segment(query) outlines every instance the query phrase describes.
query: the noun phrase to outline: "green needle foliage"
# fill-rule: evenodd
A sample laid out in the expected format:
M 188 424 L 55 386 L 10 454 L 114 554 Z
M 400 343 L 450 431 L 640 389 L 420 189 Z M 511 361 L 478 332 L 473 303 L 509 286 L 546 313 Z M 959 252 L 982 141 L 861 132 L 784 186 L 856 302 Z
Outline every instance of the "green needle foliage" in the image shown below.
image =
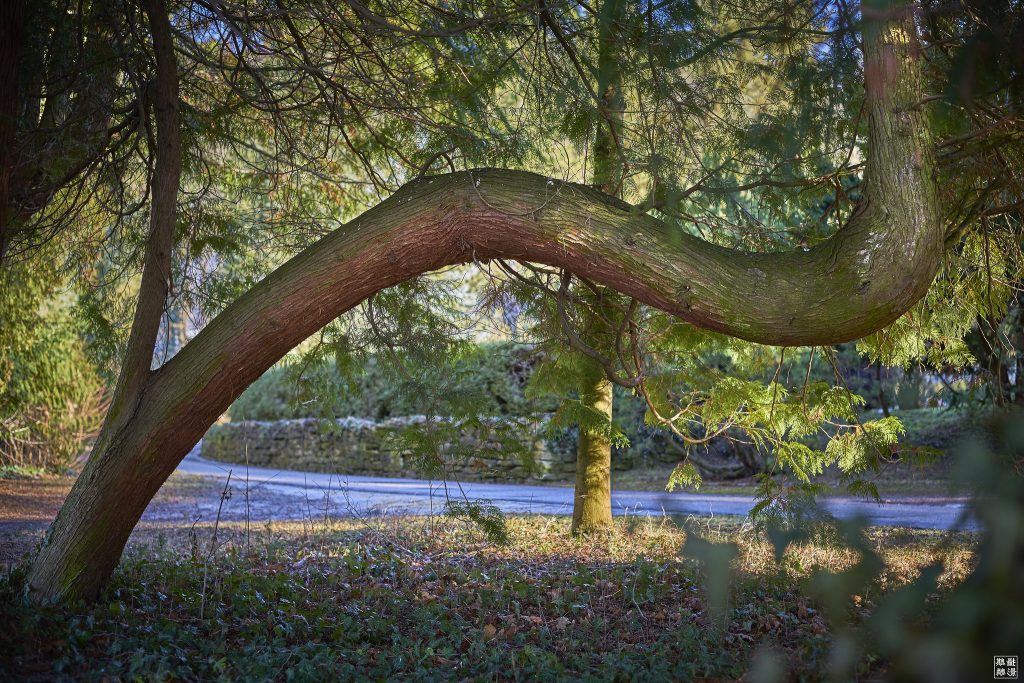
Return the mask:
M 622 169 L 621 198 L 688 234 L 728 247 L 762 251 L 800 250 L 831 236 L 853 212 L 865 185 L 866 131 L 863 109 L 862 11 L 856 3 L 773 0 L 590 4 L 559 0 L 529 6 L 497 0 L 430 7 L 389 0 L 344 3 L 304 0 L 292 3 L 169 3 L 181 95 L 183 167 L 163 333 L 178 325 L 195 331 L 290 256 L 420 175 L 491 165 L 538 171 L 553 179 L 589 182 L 610 158 Z M 770 475 L 785 474 L 802 494 L 811 494 L 824 468 L 838 466 L 852 492 L 871 494 L 870 474 L 894 455 L 901 429 L 893 418 L 860 418 L 867 396 L 858 397 L 837 349 L 770 349 L 703 331 L 615 296 L 598 297 L 585 281 L 528 264 L 480 263 L 387 288 L 331 325 L 286 363 L 297 384 L 290 396 L 319 418 L 338 415 L 337 386 L 366 390 L 366 372 L 387 377 L 387 395 L 365 398 L 368 413 L 422 413 L 435 434 L 410 439 L 409 448 L 437 451 L 462 429 L 479 429 L 495 411 L 459 378 L 481 322 L 540 349 L 525 398 L 553 410 L 552 428 L 603 435 L 622 449 L 641 431 L 586 409 L 580 352 L 599 363 L 644 410 L 645 427 L 662 430 L 665 449 L 679 449 L 682 464 L 668 485 L 699 486 L 700 448 L 717 435 L 738 439 L 758 453 Z M 56 269 L 76 273 L 77 316 L 86 319 L 90 355 L 111 372 L 123 355 L 146 249 L 155 152 L 150 94 L 155 72 L 142 11 L 121 1 L 68 8 L 57 2 L 30 3 L 19 75 L 25 85 L 13 141 L 21 156 L 11 182 L 11 225 L 0 270 L 59 235 L 70 248 L 40 256 Z M 948 256 L 927 297 L 898 321 L 854 346 L 873 363 L 951 378 L 948 401 L 1006 404 L 1024 399 L 1021 264 L 1021 11 L 1018 3 L 926 2 L 920 3 L 918 24 L 927 64 L 926 102 L 934 130 Z M 621 92 L 604 102 L 611 66 L 601 58 L 601 41 L 614 41 L 623 70 Z M 595 148 L 613 105 L 622 117 L 611 150 Z M 758 492 L 767 510 L 789 487 L 767 476 Z M 174 354 L 165 342 L 155 365 Z
M 0 288 L 5 294 L 0 300 L 0 471 L 15 470 L 63 472 L 81 455 L 100 425 L 104 409 L 104 386 L 94 361 L 87 352 L 84 323 L 74 310 L 74 296 L 63 288 L 60 276 L 39 268 L 39 262 L 29 262 L 0 271 Z

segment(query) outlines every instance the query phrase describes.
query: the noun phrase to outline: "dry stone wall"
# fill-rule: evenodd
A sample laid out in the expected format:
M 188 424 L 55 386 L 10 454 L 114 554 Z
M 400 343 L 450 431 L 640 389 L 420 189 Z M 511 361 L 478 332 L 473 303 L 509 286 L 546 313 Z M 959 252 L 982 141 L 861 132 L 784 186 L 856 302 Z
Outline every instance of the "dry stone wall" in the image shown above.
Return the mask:
M 376 421 L 362 418 L 343 418 L 338 420 L 300 419 L 268 422 L 244 421 L 215 425 L 203 440 L 201 454 L 208 459 L 254 466 L 356 475 L 399 477 L 421 477 L 416 455 L 399 451 L 394 444 L 396 433 L 414 424 L 422 424 L 426 418 L 415 416 Z M 447 477 L 468 481 L 523 481 L 573 478 L 575 470 L 575 452 L 547 446 L 541 431 L 541 421 L 526 424 L 513 432 L 520 441 L 517 448 L 504 448 L 492 438 L 462 433 L 450 444 L 443 444 L 440 450 Z

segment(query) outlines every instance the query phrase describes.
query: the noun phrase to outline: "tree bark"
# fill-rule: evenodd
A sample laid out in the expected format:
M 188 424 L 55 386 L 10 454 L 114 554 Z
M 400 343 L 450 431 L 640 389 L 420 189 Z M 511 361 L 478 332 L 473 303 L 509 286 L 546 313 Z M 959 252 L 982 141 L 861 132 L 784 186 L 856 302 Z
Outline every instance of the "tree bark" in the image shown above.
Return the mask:
M 0 18 L 0 265 L 4 261 L 9 243 L 10 222 L 13 217 L 10 208 L 10 183 L 15 156 L 14 145 L 17 126 L 19 94 L 18 70 L 24 31 L 25 12 L 23 0 L 11 0 Z
M 113 397 L 91 457 L 47 534 L 62 539 L 67 528 L 72 530 L 69 544 L 48 544 L 49 552 L 42 553 L 32 568 L 33 585 L 47 586 L 47 595 L 88 595 L 96 591 L 76 592 L 77 582 L 102 582 L 113 568 L 107 560 L 83 567 L 95 544 L 92 534 L 101 533 L 112 524 L 118 524 L 121 498 L 134 501 L 128 508 L 139 511 L 131 523 L 133 527 L 148 501 L 139 501 L 131 482 L 116 477 L 121 461 L 132 456 L 118 449 L 117 444 L 126 425 L 132 423 L 137 408 L 152 375 L 150 370 L 156 341 L 169 287 L 171 262 L 181 170 L 181 140 L 177 66 L 169 17 L 161 0 L 144 0 L 153 39 L 157 77 L 154 105 L 156 124 L 156 161 L 151 187 L 150 229 L 138 300 L 128 343 Z M 95 523 L 82 537 L 80 520 L 75 518 L 85 510 L 91 511 L 90 520 Z M 121 555 L 118 548 L 114 562 Z
M 611 443 L 605 436 L 580 428 L 577 454 L 572 529 L 572 534 L 589 534 L 609 531 L 613 525 L 611 503 Z M 610 422 L 613 416 L 613 387 L 599 364 L 592 362 L 593 381 L 587 389 L 593 393 L 581 395 L 580 399 L 585 405 L 603 416 Z
M 624 173 L 621 140 L 625 103 L 622 91 L 623 83 L 618 57 L 616 25 L 626 8 L 621 0 L 606 0 L 599 6 L 598 55 L 598 82 L 596 91 L 601 99 L 597 104 L 601 111 L 603 123 L 598 126 L 594 146 L 594 186 L 607 195 L 620 196 Z M 581 425 L 577 450 L 576 474 L 571 534 L 586 534 L 610 531 L 613 527 L 611 500 L 611 442 L 605 435 L 584 429 Z M 580 402 L 611 422 L 614 412 L 613 386 L 598 363 L 591 358 L 580 358 L 590 377 L 589 383 L 581 388 Z
M 792 346 L 832 344 L 859 338 L 892 322 L 925 294 L 940 265 L 944 236 L 936 202 L 931 141 L 924 113 L 919 108 L 922 79 L 911 17 L 901 16 L 864 34 L 870 153 L 864 202 L 837 235 L 807 251 L 756 254 L 722 248 L 683 233 L 587 186 L 560 183 L 531 173 L 502 170 L 473 171 L 414 180 L 388 199 L 292 258 L 228 307 L 163 367 L 150 374 L 134 411 L 90 459 L 46 537 L 28 578 L 30 596 L 42 602 L 95 596 L 116 565 L 128 537 L 152 496 L 213 422 L 245 388 L 297 344 L 375 292 L 422 273 L 449 265 L 498 257 L 543 263 L 575 272 L 699 326 L 760 343 Z
M 170 21 L 162 0 L 144 0 L 143 6 L 149 20 L 156 61 L 156 81 L 153 106 L 156 126 L 155 166 L 151 184 L 150 228 L 139 294 L 128 343 L 110 406 L 98 442 L 100 453 L 104 441 L 117 431 L 132 415 L 149 377 L 156 343 L 171 281 L 171 260 L 177 216 L 177 195 L 180 188 L 181 164 L 181 145 L 179 84 Z

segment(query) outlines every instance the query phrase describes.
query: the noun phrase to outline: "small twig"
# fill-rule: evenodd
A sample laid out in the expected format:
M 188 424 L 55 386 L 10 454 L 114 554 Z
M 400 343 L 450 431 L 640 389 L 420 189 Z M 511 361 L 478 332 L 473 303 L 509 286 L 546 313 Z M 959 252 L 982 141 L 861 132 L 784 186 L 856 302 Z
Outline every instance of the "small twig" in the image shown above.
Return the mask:
M 469 174 L 471 182 L 471 186 L 477 196 L 484 205 L 492 210 L 509 217 L 519 217 L 534 216 L 546 207 L 559 194 L 561 187 L 566 183 L 563 180 L 553 194 L 547 196 L 542 204 L 537 207 L 524 212 L 511 212 L 505 211 L 489 203 L 482 195 L 479 190 L 479 179 L 473 177 L 472 170 Z M 549 177 L 547 185 L 552 185 L 555 181 Z
M 320 552 L 323 554 L 325 549 L 328 527 L 329 511 L 331 487 L 333 478 L 333 473 L 330 472 L 325 497 L 323 531 L 322 535 Z
M 775 406 L 777 401 L 778 393 L 778 382 L 784 362 L 786 347 L 783 346 L 780 353 L 779 363 L 771 382 L 773 386 L 773 393 L 769 413 L 769 422 L 773 419 Z
M 314 520 L 311 509 L 311 506 L 308 494 L 308 485 L 305 472 L 303 475 L 304 482 L 303 487 L 303 491 L 307 509 L 307 516 L 309 523 L 309 528 L 311 534 L 315 528 Z M 304 529 L 305 527 L 305 519 L 304 521 Z
M 249 471 L 248 448 L 248 438 L 245 445 L 245 465 L 246 469 L 245 492 L 245 522 L 246 544 L 246 552 L 247 556 L 251 552 L 250 545 L 250 514 L 249 491 Z
M 624 377 L 615 371 L 614 363 L 584 341 L 574 329 L 571 321 L 566 310 L 565 302 L 569 292 L 569 284 L 572 277 L 568 270 L 563 270 L 561 278 L 561 284 L 557 294 L 556 302 L 561 328 L 567 338 L 569 345 L 593 360 L 602 367 L 608 380 L 625 388 L 635 388 L 642 384 L 644 379 L 642 375 L 635 377 Z
M 216 550 L 216 543 L 221 515 L 224 501 L 228 496 L 229 486 L 232 474 L 232 470 L 229 469 L 228 475 L 220 499 L 213 532 L 208 553 L 204 561 L 203 586 L 202 585 L 200 619 L 204 619 L 205 605 L 205 599 L 207 584 L 209 562 Z

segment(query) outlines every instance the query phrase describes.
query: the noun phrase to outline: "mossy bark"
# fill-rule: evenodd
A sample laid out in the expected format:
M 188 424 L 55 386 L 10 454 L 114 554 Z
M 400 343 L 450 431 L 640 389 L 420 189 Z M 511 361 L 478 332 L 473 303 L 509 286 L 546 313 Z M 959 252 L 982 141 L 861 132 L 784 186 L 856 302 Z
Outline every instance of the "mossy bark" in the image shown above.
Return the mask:
M 588 534 L 608 531 L 612 528 L 611 489 L 611 443 L 604 434 L 581 429 L 577 453 L 572 530 L 573 534 Z M 594 380 L 587 395 L 581 395 L 581 402 L 611 422 L 613 411 L 613 387 L 598 364 L 594 363 Z
M 623 84 L 619 60 L 616 25 L 626 7 L 622 0 L 606 0 L 599 6 L 598 27 L 598 105 L 601 114 L 595 138 L 593 157 L 594 170 L 593 179 L 595 188 L 610 196 L 620 196 L 624 173 L 621 140 L 625 104 L 622 90 Z M 573 516 L 571 530 L 573 534 L 587 534 L 609 531 L 613 528 L 611 500 L 611 465 L 612 445 L 606 433 L 581 429 L 578 442 Z M 612 384 L 605 376 L 603 370 L 595 360 L 584 357 L 589 383 L 581 388 L 580 399 L 584 405 L 612 422 L 614 397 Z M 601 326 L 595 315 L 591 327 Z
M 720 248 L 681 232 L 595 189 L 512 170 L 481 170 L 420 179 L 288 261 L 228 307 L 163 367 L 149 374 L 133 412 L 90 459 L 46 537 L 27 579 L 31 596 L 40 602 L 94 597 L 116 565 L 130 533 L 156 491 L 215 420 L 243 390 L 297 344 L 377 291 L 443 266 L 498 257 L 543 263 L 572 271 L 699 326 L 761 343 L 787 345 L 831 344 L 858 338 L 892 322 L 925 294 L 940 265 L 944 236 L 936 205 L 931 140 L 921 103 L 921 67 L 909 15 L 865 33 L 865 64 L 870 145 L 864 203 L 839 234 L 807 251 L 755 254 Z
M 91 458 L 50 529 L 43 547 L 50 548 L 50 537 L 64 538 L 61 533 L 70 516 L 84 515 L 88 523 L 53 551 L 41 553 L 32 570 L 32 585 L 46 586 L 46 596 L 81 595 L 83 584 L 89 586 L 86 596 L 105 580 L 121 555 L 119 548 L 114 556 L 94 561 L 95 552 L 107 553 L 108 537 L 124 538 L 122 510 L 139 511 L 131 521 L 132 528 L 155 492 L 146 488 L 136 489 L 131 480 L 125 480 L 124 460 L 133 457 L 118 447 L 125 429 L 136 423 L 135 415 L 152 376 L 150 366 L 170 284 L 171 264 L 181 171 L 181 130 L 178 75 L 170 19 L 162 0 L 144 0 L 143 5 L 148 18 L 153 40 L 157 75 L 153 107 L 156 121 L 156 161 L 151 186 L 150 226 L 138 300 L 128 343 L 113 396 Z

